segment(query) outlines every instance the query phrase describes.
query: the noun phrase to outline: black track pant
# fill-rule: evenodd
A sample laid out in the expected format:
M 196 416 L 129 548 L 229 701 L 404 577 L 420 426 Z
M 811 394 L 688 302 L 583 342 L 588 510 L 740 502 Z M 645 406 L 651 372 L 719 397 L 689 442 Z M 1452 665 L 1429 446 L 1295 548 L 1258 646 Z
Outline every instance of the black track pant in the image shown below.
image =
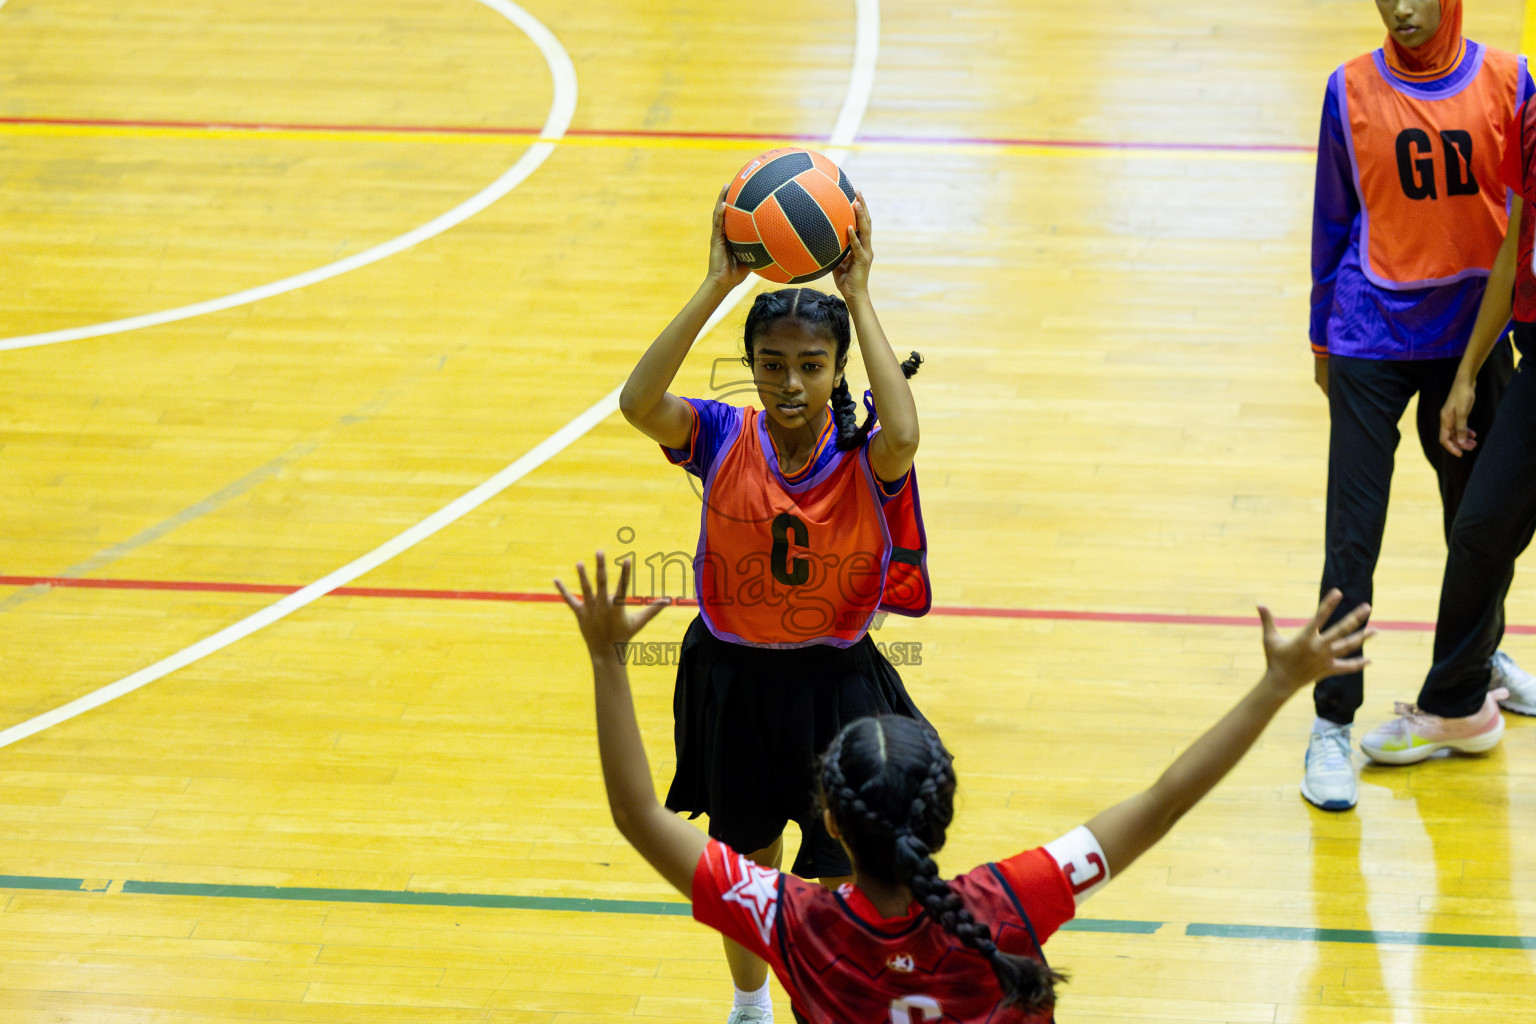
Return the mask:
M 1416 423 L 1421 449 L 1437 474 L 1443 509 L 1443 526 L 1448 539 L 1471 474 L 1489 440 L 1494 415 L 1512 372 L 1513 356 L 1509 341 L 1501 338 L 1478 377 L 1477 398 L 1468 424 L 1480 440 L 1478 449 L 1458 459 L 1439 446 L 1439 412 L 1446 399 L 1460 360 L 1372 360 L 1333 356 L 1329 361 L 1330 440 L 1322 594 L 1337 587 L 1344 596 L 1330 623 L 1360 603 L 1372 601 L 1372 582 L 1384 531 L 1395 453 L 1401 437 L 1397 425 L 1413 396 L 1418 393 Z M 1321 679 L 1313 691 L 1317 716 L 1342 724 L 1351 722 L 1363 699 L 1363 673 L 1358 672 Z
M 1512 581 L 1516 559 L 1529 546 L 1536 524 L 1536 363 L 1528 362 L 1536 347 L 1536 325 L 1517 323 L 1515 336 L 1524 360 L 1500 403 L 1492 436 L 1485 443 L 1479 433 L 1479 458 L 1469 480 L 1448 541 L 1448 555 L 1441 593 L 1434 649 L 1434 662 L 1417 700 L 1425 711 L 1446 717 L 1464 717 L 1475 713 L 1485 700 L 1490 680 L 1489 662 L 1501 641 L 1504 628 L 1503 601 Z M 1477 405 L 1483 402 L 1480 384 Z

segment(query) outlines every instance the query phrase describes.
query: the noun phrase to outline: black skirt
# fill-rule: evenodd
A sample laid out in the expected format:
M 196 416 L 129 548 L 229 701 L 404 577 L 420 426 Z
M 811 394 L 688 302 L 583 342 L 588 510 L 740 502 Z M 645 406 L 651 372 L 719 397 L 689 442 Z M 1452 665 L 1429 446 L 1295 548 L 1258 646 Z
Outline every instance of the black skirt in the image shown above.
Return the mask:
M 766 649 L 731 643 L 716 638 L 700 618 L 692 620 L 682 645 L 674 697 L 676 770 L 666 801 L 668 809 L 710 816 L 709 834 L 744 854 L 770 846 L 791 819 L 799 824 L 804 838 L 792 870 L 801 877 L 840 877 L 853 873 L 841 845 L 825 831 L 816 797 L 816 760 L 845 725 L 864 716 L 891 714 L 923 719 L 897 673 L 868 636 L 849 648 L 821 645 L 792 649 Z

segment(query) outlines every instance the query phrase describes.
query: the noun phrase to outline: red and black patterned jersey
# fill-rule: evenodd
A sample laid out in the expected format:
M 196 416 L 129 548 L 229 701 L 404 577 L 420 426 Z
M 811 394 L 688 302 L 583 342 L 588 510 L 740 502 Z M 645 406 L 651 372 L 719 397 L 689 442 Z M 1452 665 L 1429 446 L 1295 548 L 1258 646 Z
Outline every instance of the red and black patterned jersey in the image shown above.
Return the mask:
M 1533 260 L 1536 256 L 1536 211 L 1532 208 L 1536 200 L 1536 97 L 1519 107 L 1505 135 L 1505 146 L 1499 175 L 1504 184 L 1518 191 L 1524 202 L 1521 220 L 1514 292 L 1513 318 L 1519 322 L 1536 323 L 1536 276 L 1533 272 Z
M 970 1024 L 1029 1024 L 1051 1020 L 1050 1013 L 1029 1014 L 1002 1005 L 1000 988 L 989 962 L 942 929 L 914 903 L 901 916 L 885 919 L 856 887 L 845 885 L 835 892 L 787 874 L 761 867 L 712 840 L 696 868 L 692 893 L 694 916 L 767 961 L 791 996 L 797 1019 L 812 1024 L 923 1024 L 942 1020 Z M 1055 842 L 973 870 L 948 882 L 977 920 L 987 923 L 1001 950 L 1045 960 L 1042 944 L 1075 914 L 1076 905 L 1107 880 L 1102 853 L 1085 827 Z

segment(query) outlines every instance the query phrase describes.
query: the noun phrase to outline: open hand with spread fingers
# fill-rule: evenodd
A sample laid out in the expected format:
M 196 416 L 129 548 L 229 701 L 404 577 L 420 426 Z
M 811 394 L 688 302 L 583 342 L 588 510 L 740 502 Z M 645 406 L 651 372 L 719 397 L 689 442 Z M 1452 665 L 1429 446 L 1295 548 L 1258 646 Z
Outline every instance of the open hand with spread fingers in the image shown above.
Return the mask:
M 555 580 L 555 586 L 576 617 L 579 628 L 594 660 L 600 657 L 618 658 L 618 647 L 629 640 L 662 611 L 671 601 L 666 598 L 650 601 L 634 613 L 628 612 L 625 601 L 632 561 L 622 561 L 617 586 L 611 595 L 607 589 L 607 570 L 604 552 L 596 553 L 596 572 L 595 587 L 590 583 L 583 562 L 576 565 L 582 595 L 578 600 L 559 579 Z
M 1324 597 L 1311 621 L 1296 634 L 1286 638 L 1279 632 L 1269 609 L 1261 604 L 1258 609 L 1263 628 L 1263 641 L 1268 677 L 1293 691 L 1327 676 L 1360 671 L 1368 664 L 1368 659 L 1358 653 L 1365 642 L 1377 632 L 1364 626 L 1372 609 L 1364 602 L 1324 630 L 1323 625 L 1342 600 L 1342 593 L 1335 588 Z

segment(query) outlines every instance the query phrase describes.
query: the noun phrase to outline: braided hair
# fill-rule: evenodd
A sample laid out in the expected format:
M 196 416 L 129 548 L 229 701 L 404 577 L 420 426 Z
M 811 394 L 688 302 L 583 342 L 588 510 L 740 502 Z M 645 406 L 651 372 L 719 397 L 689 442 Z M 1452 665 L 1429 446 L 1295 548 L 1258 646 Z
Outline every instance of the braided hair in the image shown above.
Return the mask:
M 806 288 L 788 288 L 758 294 L 747 316 L 744 335 L 746 353 L 742 363 L 751 368 L 756 340 L 780 320 L 792 320 L 824 335 L 836 345 L 836 366 L 841 368 L 846 360 L 851 341 L 849 314 L 846 304 L 841 297 Z M 869 413 L 861 425 L 858 421 L 858 406 L 851 394 L 845 378 L 834 388 L 831 398 L 832 409 L 837 431 L 837 449 L 845 451 L 857 449 L 864 444 L 875 421 L 874 412 Z M 923 361 L 922 356 L 915 351 L 900 365 L 904 376 L 911 379 Z
M 951 821 L 956 780 L 949 755 L 935 731 L 925 723 L 903 716 L 861 718 L 841 730 L 822 759 L 820 769 L 821 794 L 853 855 L 860 873 L 907 886 L 932 920 L 990 962 L 1007 1003 L 1027 1011 L 1047 1010 L 1055 1004 L 1055 985 L 1066 977 L 1033 957 L 1005 953 L 994 943 L 989 926 L 977 920 L 940 875 L 932 855 L 942 848 Z

